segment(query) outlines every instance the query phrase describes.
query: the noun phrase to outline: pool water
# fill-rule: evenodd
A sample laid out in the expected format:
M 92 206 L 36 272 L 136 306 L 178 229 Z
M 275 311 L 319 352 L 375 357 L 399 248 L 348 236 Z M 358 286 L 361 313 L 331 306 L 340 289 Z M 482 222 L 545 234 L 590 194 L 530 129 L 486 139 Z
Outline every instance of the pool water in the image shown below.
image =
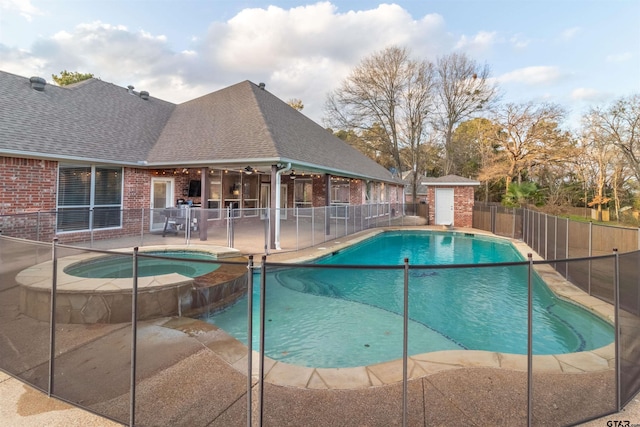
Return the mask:
M 171 251 L 159 251 L 139 252 L 138 261 L 138 277 L 145 277 L 177 273 L 189 277 L 197 277 L 216 270 L 220 264 L 199 262 L 194 260 L 200 260 L 215 261 L 214 255 L 200 251 L 175 250 Z M 133 255 L 128 255 L 111 255 L 98 257 L 72 264 L 64 269 L 64 273 L 75 276 L 89 278 L 133 278 Z M 144 255 L 158 256 L 164 258 L 149 258 Z
M 316 264 L 326 268 L 288 268 L 268 272 L 266 280 L 265 353 L 271 358 L 294 364 L 313 367 L 341 367 L 369 365 L 402 357 L 404 269 L 345 269 L 338 266 L 355 265 L 401 265 L 407 257 L 412 267 L 409 272 L 409 355 L 442 350 L 469 349 L 521 354 L 527 353 L 527 295 L 528 265 L 463 268 L 439 268 L 445 264 L 479 264 L 524 261 L 521 256 L 510 243 L 503 240 L 453 233 L 411 232 L 386 232 L 354 246 L 318 260 Z M 613 342 L 613 327 L 581 307 L 557 298 L 538 276 L 534 274 L 533 354 L 557 354 L 590 350 Z M 246 298 L 235 305 L 206 319 L 245 343 L 247 339 Z M 259 345 L 259 276 L 255 275 L 253 348 Z

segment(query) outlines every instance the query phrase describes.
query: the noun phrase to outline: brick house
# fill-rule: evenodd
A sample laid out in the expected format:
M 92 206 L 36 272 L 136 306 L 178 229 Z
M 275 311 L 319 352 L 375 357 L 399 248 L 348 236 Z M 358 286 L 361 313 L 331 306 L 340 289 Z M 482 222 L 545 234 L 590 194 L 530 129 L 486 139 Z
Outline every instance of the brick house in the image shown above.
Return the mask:
M 267 91 L 264 85 L 246 81 L 180 104 L 175 104 L 155 98 L 145 91 L 134 91 L 133 85 L 125 88 L 93 78 L 65 87 L 54 86 L 37 77 L 27 78 L 0 71 L 0 215 L 34 212 L 57 212 L 50 228 L 50 237 L 57 236 L 63 242 L 70 242 L 87 231 L 111 237 L 127 232 L 128 222 L 123 212 L 133 209 L 150 209 L 151 213 L 184 202 L 206 209 L 209 218 L 217 216 L 215 212 L 230 207 L 236 208 L 241 216 L 257 216 L 267 208 L 278 206 L 282 208 L 402 203 L 404 196 L 402 183 L 388 171 Z M 152 231 L 161 225 L 162 218 L 152 214 L 144 227 Z M 200 238 L 206 241 L 206 226 L 200 230 Z

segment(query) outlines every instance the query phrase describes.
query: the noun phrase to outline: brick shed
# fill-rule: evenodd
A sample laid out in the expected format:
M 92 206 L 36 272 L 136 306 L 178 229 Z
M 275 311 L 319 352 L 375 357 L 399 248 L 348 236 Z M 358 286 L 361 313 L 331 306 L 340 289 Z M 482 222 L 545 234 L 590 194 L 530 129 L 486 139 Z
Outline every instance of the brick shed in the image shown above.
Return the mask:
M 480 182 L 455 175 L 448 175 L 443 177 L 433 178 L 429 177 L 423 178 L 420 184 L 427 187 L 427 202 L 429 206 L 429 224 L 462 227 L 472 227 L 472 221 L 474 201 L 474 187 L 480 186 Z

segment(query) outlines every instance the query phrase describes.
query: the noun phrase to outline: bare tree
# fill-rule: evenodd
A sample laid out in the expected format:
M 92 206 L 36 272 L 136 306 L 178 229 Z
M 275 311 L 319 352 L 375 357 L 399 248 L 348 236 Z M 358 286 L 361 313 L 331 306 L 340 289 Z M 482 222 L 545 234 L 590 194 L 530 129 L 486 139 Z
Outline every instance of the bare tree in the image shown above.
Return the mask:
M 453 150 L 452 137 L 454 129 L 459 123 L 470 118 L 480 110 L 489 108 L 497 97 L 497 87 L 489 80 L 490 72 L 488 65 L 481 66 L 464 54 L 454 53 L 438 58 L 436 68 L 438 79 L 439 112 L 437 120 L 437 126 L 444 134 L 444 173 L 449 174 L 454 172 Z
M 607 109 L 595 108 L 590 111 L 592 126 L 598 127 L 598 132 L 602 138 L 606 138 L 612 144 L 618 147 L 627 160 L 628 165 L 632 170 L 637 181 L 640 182 L 640 95 L 635 95 L 620 99 Z
M 524 172 L 531 176 L 535 176 L 536 169 L 540 169 L 551 163 L 564 162 L 571 158 L 573 151 L 573 142 L 569 135 L 559 129 L 558 124 L 564 117 L 564 111 L 559 106 L 552 104 L 543 104 L 539 105 L 531 103 L 519 104 L 510 103 L 497 108 L 493 121 L 499 125 L 500 131 L 494 135 L 494 143 L 502 155 L 503 168 L 498 168 L 504 175 L 506 191 L 514 178 L 520 183 Z
M 620 109 L 612 109 L 607 113 L 595 108 L 582 117 L 582 127 L 581 140 L 584 147 L 583 161 L 590 169 L 592 178 L 591 184 L 594 188 L 594 195 L 588 206 L 596 206 L 598 219 L 602 221 L 602 206 L 608 203 L 611 199 L 604 189 L 610 188 L 612 192 L 616 218 L 620 216 L 620 194 L 638 168 L 638 164 L 634 159 L 633 150 L 628 149 L 633 146 L 632 137 L 626 136 L 624 142 L 622 135 L 628 131 L 618 121 L 616 133 L 609 125 L 616 123 L 615 115 L 620 113 Z
M 329 126 L 346 129 L 356 129 L 360 131 L 360 136 L 375 136 L 377 148 L 387 151 L 393 158 L 395 168 L 401 172 L 405 166 L 413 167 L 419 163 L 420 146 L 425 139 L 428 123 L 427 119 L 432 110 L 434 83 L 434 69 L 432 63 L 410 59 L 407 48 L 389 47 L 364 59 L 339 86 L 327 98 L 325 109 L 327 116 L 325 120 Z M 409 148 L 410 155 L 405 164 L 400 153 L 403 148 Z
M 600 116 L 592 112 L 583 117 L 582 122 L 582 129 L 581 142 L 584 149 L 582 153 L 586 160 L 591 172 L 592 178 L 592 184 L 595 188 L 593 200 L 587 200 L 587 205 L 591 207 L 595 206 L 597 211 L 597 220 L 602 222 L 602 205 L 608 203 L 609 199 L 605 193 L 605 187 L 609 182 L 610 178 L 612 162 L 614 158 L 616 149 L 609 137 L 600 126 Z

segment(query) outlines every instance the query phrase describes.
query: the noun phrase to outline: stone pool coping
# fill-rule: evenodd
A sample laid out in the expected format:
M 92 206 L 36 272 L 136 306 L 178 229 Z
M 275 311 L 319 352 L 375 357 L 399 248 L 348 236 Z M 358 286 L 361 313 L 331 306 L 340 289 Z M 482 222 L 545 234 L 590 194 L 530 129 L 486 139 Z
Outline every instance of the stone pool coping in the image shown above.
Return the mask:
M 338 368 L 314 368 L 280 362 L 265 356 L 265 381 L 277 385 L 311 389 L 355 389 L 389 385 L 402 381 L 403 363 L 401 359 L 365 366 Z M 408 356 L 408 379 L 415 379 L 446 370 L 484 367 L 526 372 L 528 367 L 528 356 L 477 350 L 446 350 Z M 413 229 L 477 234 L 509 241 L 526 258 L 528 253 L 532 253 L 535 260 L 543 260 L 531 248 L 521 241 L 497 236 L 477 229 L 461 228 L 444 230 L 440 227 L 427 227 L 421 226 L 370 230 L 316 247 L 292 253 L 276 253 L 267 257 L 268 262 L 296 263 L 309 261 L 347 247 L 385 231 Z M 537 355 L 533 357 L 533 373 L 586 373 L 613 370 L 615 365 L 615 343 L 589 351 L 552 355 Z M 239 372 L 246 374 L 248 358 L 247 346 L 215 326 L 196 319 L 176 318 L 167 321 L 163 326 L 194 335 L 215 329 L 215 338 L 206 345 Z M 613 324 L 614 311 L 611 305 L 587 294 L 566 280 L 549 265 L 536 265 L 535 269 L 551 290 L 561 298 L 579 305 Z M 259 353 L 254 351 L 252 355 L 252 374 L 256 379 L 259 374 L 258 369 Z
M 138 278 L 138 320 L 175 315 L 179 316 L 193 314 L 208 308 L 219 309 L 237 300 L 246 289 L 247 259 L 237 250 L 215 245 L 160 245 L 140 248 L 139 253 L 188 250 L 212 253 L 217 260 L 238 262 L 238 264 L 222 264 L 212 272 L 197 278 L 193 278 L 174 273 Z M 109 255 L 102 252 L 91 251 L 58 258 L 56 288 L 57 286 L 56 321 L 63 323 L 117 323 L 131 321 L 131 294 L 134 281 L 130 278 L 86 278 L 69 275 L 64 272 L 65 268 L 75 263 Z M 49 321 L 53 262 L 47 261 L 24 269 L 15 276 L 20 288 L 20 311 L 34 319 Z M 108 252 L 132 253 L 134 248 L 124 248 Z
M 75 263 L 98 257 L 108 256 L 103 252 L 83 252 L 76 255 L 65 256 L 58 259 L 58 272 L 56 285 L 59 291 L 82 292 L 110 292 L 126 290 L 132 290 L 132 278 L 87 278 L 69 275 L 64 272 L 67 267 Z M 51 289 L 51 283 L 52 261 L 46 261 L 23 270 L 15 277 L 20 285 L 35 288 Z M 139 249 L 139 253 L 158 251 L 180 251 L 184 250 L 208 252 L 214 255 L 219 260 L 242 256 L 240 251 L 226 247 L 203 245 L 160 245 L 156 246 L 146 246 Z M 192 282 L 193 278 L 174 273 L 161 275 L 144 277 L 138 277 L 138 288 L 151 288 L 178 285 L 187 281 Z M 124 248 L 107 251 L 111 253 L 117 252 L 128 254 L 132 254 L 134 248 Z

